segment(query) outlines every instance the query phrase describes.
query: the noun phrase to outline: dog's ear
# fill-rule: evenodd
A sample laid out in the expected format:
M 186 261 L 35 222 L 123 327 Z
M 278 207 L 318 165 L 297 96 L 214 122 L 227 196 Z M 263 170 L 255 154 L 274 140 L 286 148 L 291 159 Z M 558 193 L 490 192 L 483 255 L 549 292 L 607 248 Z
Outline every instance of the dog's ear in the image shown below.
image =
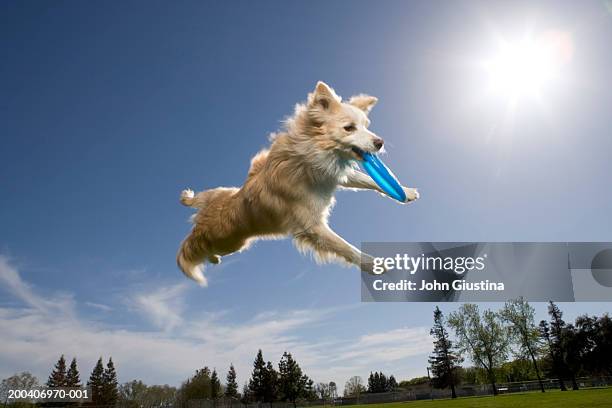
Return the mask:
M 310 94 L 308 102 L 311 107 L 317 106 L 321 108 L 326 111 L 331 110 L 335 108 L 340 106 L 341 98 L 336 94 L 334 90 L 325 83 L 321 81 L 319 81 L 316 86 L 314 92 Z
M 377 102 L 379 100 L 376 97 L 363 94 L 362 94 L 351 97 L 348 103 L 360 109 L 366 113 L 367 116 Z

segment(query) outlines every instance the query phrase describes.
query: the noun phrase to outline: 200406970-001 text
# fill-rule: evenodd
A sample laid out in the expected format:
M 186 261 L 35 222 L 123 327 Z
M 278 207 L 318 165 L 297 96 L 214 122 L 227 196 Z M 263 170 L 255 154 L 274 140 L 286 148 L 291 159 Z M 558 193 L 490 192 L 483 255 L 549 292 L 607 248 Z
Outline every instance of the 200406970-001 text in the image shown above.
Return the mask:
M 45 387 L 33 387 L 35 388 L 13 389 L 7 390 L 7 402 L 29 402 L 33 403 L 56 402 L 91 402 L 91 389 L 87 387 L 59 387 L 55 388 Z

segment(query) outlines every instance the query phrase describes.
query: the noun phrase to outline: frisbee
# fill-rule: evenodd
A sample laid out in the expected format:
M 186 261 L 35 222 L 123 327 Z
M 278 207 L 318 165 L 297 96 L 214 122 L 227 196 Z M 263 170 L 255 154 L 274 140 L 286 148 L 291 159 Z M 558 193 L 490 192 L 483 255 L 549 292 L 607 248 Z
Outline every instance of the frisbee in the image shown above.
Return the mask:
M 400 202 L 406 202 L 406 194 L 395 176 L 389 169 L 375 154 L 364 152 L 363 157 L 362 166 L 365 170 L 382 190 L 389 196 Z

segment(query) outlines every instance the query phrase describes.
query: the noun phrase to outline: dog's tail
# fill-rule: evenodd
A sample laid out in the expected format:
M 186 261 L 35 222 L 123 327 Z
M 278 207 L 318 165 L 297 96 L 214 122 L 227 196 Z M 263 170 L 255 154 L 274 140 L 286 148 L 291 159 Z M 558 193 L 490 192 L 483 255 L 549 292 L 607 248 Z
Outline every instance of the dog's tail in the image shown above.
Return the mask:
M 196 281 L 202 286 L 207 286 L 207 280 L 203 273 L 204 267 L 204 262 L 206 258 L 206 251 L 205 249 L 193 232 L 182 241 L 177 256 L 177 263 L 179 267 L 186 276 Z

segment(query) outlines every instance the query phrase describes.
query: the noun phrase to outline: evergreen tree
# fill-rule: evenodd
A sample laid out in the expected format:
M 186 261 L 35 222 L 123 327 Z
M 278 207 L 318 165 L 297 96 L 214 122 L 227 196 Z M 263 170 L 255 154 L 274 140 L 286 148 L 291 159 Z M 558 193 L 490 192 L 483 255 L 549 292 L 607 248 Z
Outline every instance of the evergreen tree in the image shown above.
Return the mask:
M 254 401 L 260 402 L 264 401 L 265 390 L 266 372 L 266 365 L 262 354 L 262 350 L 260 349 L 257 355 L 253 365 L 253 370 L 251 378 L 249 382 L 249 394 Z
M 394 391 L 398 386 L 398 384 L 394 376 L 392 375 L 391 375 L 388 380 L 387 390 L 390 391 Z
M 213 369 L 213 371 L 211 377 L 211 397 L 212 399 L 216 399 L 220 397 L 222 393 L 221 392 L 221 386 L 216 369 Z
M 388 391 L 387 386 L 388 388 L 388 380 L 385 374 L 381 372 L 379 378 L 378 388 L 379 392 L 386 392 Z
M 226 381 L 225 396 L 232 398 L 238 398 L 238 385 L 236 380 L 237 374 L 232 363 L 229 370 L 227 374 Z
M 285 352 L 282 357 L 279 363 L 279 384 L 281 399 L 293 403 L 294 407 L 296 406 L 296 400 L 301 397 L 305 396 L 306 392 L 305 392 L 307 377 L 304 376 L 301 369 L 290 353 Z
M 104 405 L 103 396 L 104 374 L 104 369 L 103 364 L 101 356 L 95 366 L 93 370 L 87 383 L 91 390 L 91 400 L 92 405 Z
M 77 367 L 77 363 L 76 358 L 73 358 L 72 360 L 66 376 L 66 386 L 69 387 L 79 387 L 81 386 L 80 379 L 80 375 Z
M 117 376 L 112 359 L 113 358 L 109 358 L 106 369 L 104 371 L 103 376 L 102 389 L 103 399 L 104 405 L 114 406 L 118 399 L 118 385 Z
M 278 399 L 278 373 L 274 368 L 271 362 L 267 362 L 264 373 L 264 377 L 263 390 L 264 390 L 263 401 L 269 403 L 272 408 L 272 403 Z
M 243 386 L 243 389 L 240 401 L 243 405 L 247 405 L 252 401 L 251 397 L 251 393 L 249 385 L 245 382 Z
M 444 317 L 442 312 L 437 305 L 434 314 L 434 324 L 430 332 L 434 339 L 434 348 L 433 353 L 429 358 L 429 363 L 431 367 L 433 379 L 433 384 L 438 388 L 451 388 L 452 398 L 457 398 L 455 389 L 456 381 L 456 369 L 462 360 L 457 354 L 452 342 L 446 329 Z
M 305 398 L 310 401 L 316 399 L 316 394 L 314 381 L 310 378 L 308 376 L 304 375 L 305 391 Z
M 66 375 L 67 375 L 66 366 L 66 362 L 63 354 L 55 365 L 53 370 L 48 379 L 46 386 L 52 388 L 63 387 L 67 386 Z
M 570 377 L 572 382 L 572 388 L 577 391 L 578 388 L 575 372 L 571 370 L 568 364 L 568 352 L 570 351 L 568 348 L 568 335 L 571 334 L 568 330 L 565 322 L 562 317 L 563 313 L 554 302 L 550 301 L 549 303 L 548 312 L 551 318 L 550 325 L 550 329 L 551 347 L 556 360 L 554 360 L 556 371 L 560 379 Z

